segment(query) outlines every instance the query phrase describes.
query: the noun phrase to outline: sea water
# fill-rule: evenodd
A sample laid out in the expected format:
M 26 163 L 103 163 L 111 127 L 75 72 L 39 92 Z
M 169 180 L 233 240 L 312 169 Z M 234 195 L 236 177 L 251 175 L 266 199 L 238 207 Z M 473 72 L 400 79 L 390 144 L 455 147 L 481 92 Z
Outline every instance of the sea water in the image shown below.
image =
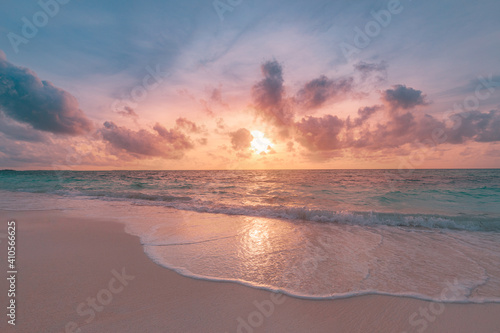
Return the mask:
M 500 170 L 414 170 L 403 174 L 397 170 L 313 170 L 201 171 L 0 171 L 0 209 L 29 210 L 61 209 L 76 214 L 114 218 L 126 223 L 128 232 L 140 236 L 145 252 L 157 263 L 186 275 L 205 279 L 233 281 L 308 298 L 332 298 L 368 294 L 388 294 L 451 302 L 500 302 Z

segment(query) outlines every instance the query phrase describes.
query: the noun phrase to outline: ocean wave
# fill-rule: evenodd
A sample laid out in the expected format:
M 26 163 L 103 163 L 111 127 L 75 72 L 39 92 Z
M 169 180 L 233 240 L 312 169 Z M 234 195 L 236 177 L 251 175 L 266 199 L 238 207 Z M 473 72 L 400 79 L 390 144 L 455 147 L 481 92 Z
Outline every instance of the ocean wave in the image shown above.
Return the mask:
M 65 197 L 76 197 L 128 201 L 140 205 L 153 205 L 170 207 L 181 210 L 236 215 L 242 215 L 312 221 L 323 223 L 337 223 L 367 225 L 379 225 L 488 231 L 500 231 L 500 209 L 498 196 L 500 185 L 489 176 L 500 176 L 500 172 L 487 170 L 477 171 L 466 170 L 444 171 L 435 170 L 414 172 L 410 183 L 402 184 L 386 183 L 383 171 L 305 171 L 276 171 L 186 172 L 119 171 L 101 172 L 49 171 L 1 171 L 0 189 L 9 191 L 56 194 Z
M 126 192 L 118 193 L 88 191 L 99 195 L 89 196 L 77 191 L 52 196 L 33 194 L 20 201 L 21 196 L 14 195 L 8 200 L 9 196 L 0 191 L 7 207 L 16 205 L 33 210 L 41 208 L 56 207 L 72 210 L 71 214 L 78 214 L 80 210 L 93 216 L 112 216 L 127 224 L 127 232 L 140 237 L 146 253 L 156 263 L 190 277 L 214 281 L 229 281 L 305 299 L 332 299 L 374 294 L 417 298 L 432 301 L 459 303 L 477 303 L 500 302 L 498 291 L 498 233 L 457 232 L 446 229 L 473 230 L 488 230 L 493 219 L 484 220 L 446 216 L 324 210 L 305 207 L 224 205 L 216 201 L 203 201 L 196 198 L 184 201 L 175 198 Z M 449 299 L 440 292 L 451 278 L 459 293 Z M 186 214 L 162 207 L 221 214 L 213 215 Z M 222 214 L 267 217 L 280 219 L 263 219 L 228 217 Z M 184 232 L 202 224 L 201 232 Z M 341 224 L 362 225 L 367 227 L 346 227 Z M 259 256 L 250 250 L 263 251 Z M 281 219 L 296 220 L 293 224 Z M 305 262 L 318 265 L 302 266 Z M 241 262 L 253 264 L 237 266 Z M 281 267 L 273 264 L 285 262 Z
M 408 227 L 478 231 L 500 231 L 500 221 L 484 216 L 478 215 L 474 216 L 466 215 L 450 216 L 425 214 L 409 214 L 368 211 L 328 210 L 305 207 L 297 207 L 282 205 L 231 205 L 209 200 L 201 200 L 196 197 L 184 196 L 149 194 L 138 192 L 115 192 L 91 190 L 83 191 L 78 190 L 70 191 L 66 190 L 48 191 L 44 189 L 31 189 L 31 193 L 50 193 L 65 196 L 81 196 L 103 200 L 109 200 L 128 201 L 136 205 L 149 205 L 162 206 L 187 211 L 231 215 L 237 215 L 298 220 L 326 223 L 337 223 L 370 226 L 385 226 Z M 272 203 L 278 203 L 280 198 L 270 198 L 265 202 Z
M 156 202 L 161 202 L 190 201 L 193 199 L 188 196 L 160 195 L 155 195 L 138 192 L 120 192 L 98 191 L 94 190 L 84 191 L 74 191 L 63 190 L 59 191 L 48 192 L 48 193 L 60 195 L 65 196 L 73 196 L 71 197 L 79 196 L 88 197 L 107 200 L 140 200 Z
M 173 208 L 183 210 L 218 214 L 251 216 L 271 218 L 279 218 L 293 220 L 299 220 L 324 223 L 337 223 L 370 226 L 387 226 L 449 229 L 456 230 L 481 231 L 500 231 L 500 226 L 496 221 L 492 221 L 487 218 L 476 217 L 474 221 L 473 217 L 461 216 L 416 215 L 391 213 L 373 212 L 332 211 L 326 210 L 313 209 L 305 207 L 294 207 L 263 205 L 244 206 L 246 205 L 237 206 L 223 205 L 211 202 L 205 202 L 198 200 L 194 200 L 188 204 L 174 201 L 168 202 L 134 202 L 134 204 L 142 205 L 159 204 Z

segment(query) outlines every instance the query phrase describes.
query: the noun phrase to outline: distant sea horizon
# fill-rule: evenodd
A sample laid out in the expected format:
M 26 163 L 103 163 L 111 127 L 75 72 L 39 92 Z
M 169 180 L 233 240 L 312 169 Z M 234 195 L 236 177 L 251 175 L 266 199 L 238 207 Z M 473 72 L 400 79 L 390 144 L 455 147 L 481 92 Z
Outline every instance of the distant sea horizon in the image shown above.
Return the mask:
M 244 171 L 282 171 L 297 170 L 301 171 L 316 170 L 330 171 L 331 170 L 392 170 L 396 171 L 409 170 L 500 170 L 500 167 L 494 167 L 490 168 L 301 168 L 292 168 L 284 169 L 286 168 L 250 169 L 57 169 L 53 168 L 41 169 L 16 169 L 8 168 L 0 169 L 0 171 L 90 171 L 88 172 L 97 171 L 239 171 L 237 170 Z

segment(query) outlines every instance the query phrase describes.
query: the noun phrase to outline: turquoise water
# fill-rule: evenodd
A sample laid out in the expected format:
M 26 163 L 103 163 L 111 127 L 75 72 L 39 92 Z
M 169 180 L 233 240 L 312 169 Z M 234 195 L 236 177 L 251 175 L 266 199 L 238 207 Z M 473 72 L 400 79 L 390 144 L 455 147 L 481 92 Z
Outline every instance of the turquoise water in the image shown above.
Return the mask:
M 106 171 L 100 172 L 50 171 L 0 171 L 0 209 L 21 210 L 45 210 L 58 209 L 70 214 L 116 219 L 126 224 L 127 232 L 139 236 L 145 252 L 158 264 L 175 270 L 184 275 L 211 280 L 231 281 L 308 298 L 334 298 L 370 294 L 380 294 L 411 297 L 448 302 L 500 302 L 500 170 L 417 170 L 403 175 L 397 170 L 295 170 L 291 171 Z
M 55 194 L 62 196 L 78 196 L 108 200 L 120 200 L 151 205 L 168 206 L 176 209 L 229 214 L 311 220 L 315 221 L 436 227 L 478 230 L 500 230 L 500 170 L 415 170 L 408 174 L 402 174 L 397 170 L 303 170 L 281 171 L 109 171 L 87 172 L 65 171 L 0 171 L 0 190 Z

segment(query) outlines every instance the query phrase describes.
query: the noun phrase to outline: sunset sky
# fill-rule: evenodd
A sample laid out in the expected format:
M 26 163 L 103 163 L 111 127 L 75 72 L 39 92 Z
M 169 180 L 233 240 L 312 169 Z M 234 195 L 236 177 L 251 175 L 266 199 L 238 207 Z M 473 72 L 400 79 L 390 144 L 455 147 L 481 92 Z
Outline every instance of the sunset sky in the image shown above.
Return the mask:
M 93 170 L 113 169 L 412 168 L 500 168 L 500 1 L 477 1 L 305 1 L 210 0 L 196 1 L 123 1 L 71 0 L 9 1 L 2 2 L 0 20 L 0 168 Z

